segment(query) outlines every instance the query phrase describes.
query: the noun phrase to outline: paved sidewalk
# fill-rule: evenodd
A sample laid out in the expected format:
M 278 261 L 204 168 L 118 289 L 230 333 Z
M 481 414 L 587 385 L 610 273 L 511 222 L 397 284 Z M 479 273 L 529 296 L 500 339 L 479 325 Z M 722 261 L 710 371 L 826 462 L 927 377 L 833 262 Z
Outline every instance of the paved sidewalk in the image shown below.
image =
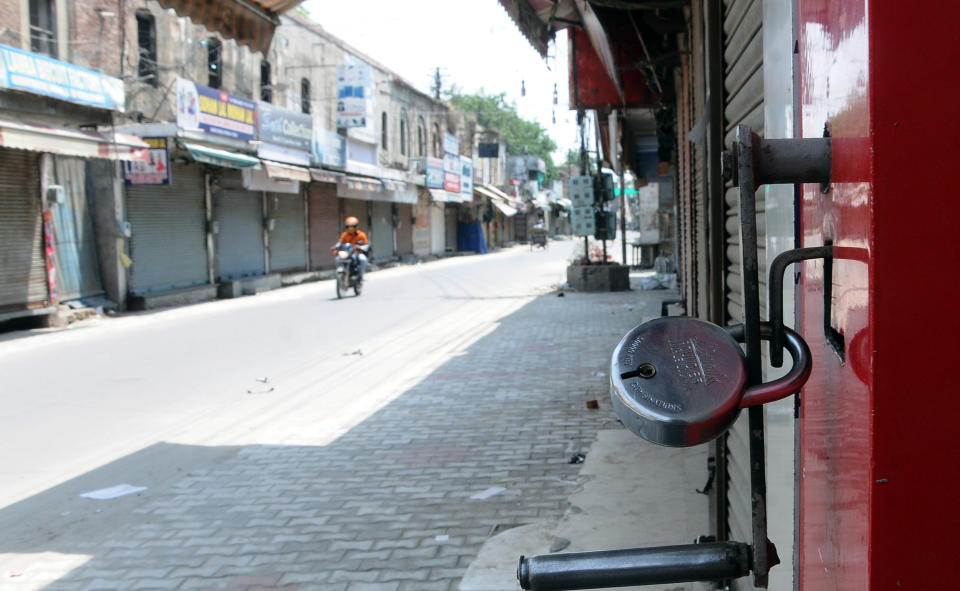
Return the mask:
M 64 531 L 51 531 L 46 543 L 24 548 L 0 533 L 0 588 L 75 590 L 116 589 L 249 590 L 285 589 L 337 591 L 454 590 L 490 535 L 522 524 L 560 521 L 567 511 L 582 465 L 569 463 L 572 455 L 587 454 L 599 431 L 619 429 L 610 407 L 606 373 L 612 349 L 629 327 L 659 314 L 660 302 L 671 292 L 631 292 L 607 294 L 553 293 L 539 297 L 502 321 L 500 326 L 334 442 L 288 446 L 244 446 L 236 449 L 174 446 L 187 469 L 168 485 L 110 502 L 109 518 L 80 532 L 69 530 L 71 516 L 59 515 Z M 589 400 L 599 400 L 597 411 L 586 408 Z

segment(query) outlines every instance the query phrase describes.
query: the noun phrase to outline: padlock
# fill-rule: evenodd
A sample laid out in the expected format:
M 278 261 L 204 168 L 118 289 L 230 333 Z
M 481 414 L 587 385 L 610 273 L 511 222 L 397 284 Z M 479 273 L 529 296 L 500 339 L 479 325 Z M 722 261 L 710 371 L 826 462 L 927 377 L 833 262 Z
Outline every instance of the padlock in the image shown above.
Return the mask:
M 793 366 L 785 376 L 774 381 L 749 387 L 746 359 L 736 339 L 743 339 L 743 325 L 724 328 L 708 322 L 688 317 L 669 317 L 656 319 L 635 327 L 621 341 L 614 351 L 611 364 L 611 396 L 616 414 L 627 428 L 648 441 L 665 446 L 684 447 L 708 442 L 725 432 L 735 421 L 741 409 L 778 400 L 798 392 L 811 374 L 811 355 L 806 343 L 796 332 L 785 328 L 785 345 L 793 360 Z M 772 337 L 771 326 L 761 322 L 761 337 L 768 340 Z

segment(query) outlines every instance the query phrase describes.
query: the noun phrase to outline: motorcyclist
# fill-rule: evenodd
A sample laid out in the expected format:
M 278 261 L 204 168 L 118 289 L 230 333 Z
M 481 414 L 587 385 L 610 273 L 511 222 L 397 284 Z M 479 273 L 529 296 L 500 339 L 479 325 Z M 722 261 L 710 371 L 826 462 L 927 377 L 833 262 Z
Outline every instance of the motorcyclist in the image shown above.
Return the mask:
M 335 253 L 339 247 L 349 244 L 353 246 L 353 255 L 357 264 L 357 270 L 358 280 L 362 278 L 367 262 L 366 252 L 369 248 L 369 241 L 365 233 L 359 230 L 359 220 L 353 216 L 348 216 L 344 222 L 346 229 L 341 235 L 337 244 L 331 249 Z

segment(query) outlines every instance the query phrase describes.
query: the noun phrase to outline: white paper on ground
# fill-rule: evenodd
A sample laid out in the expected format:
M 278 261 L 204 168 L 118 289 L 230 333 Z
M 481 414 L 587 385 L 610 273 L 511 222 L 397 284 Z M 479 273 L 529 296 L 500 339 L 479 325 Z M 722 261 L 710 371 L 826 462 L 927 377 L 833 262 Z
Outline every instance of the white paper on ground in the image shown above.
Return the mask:
M 141 486 L 137 486 L 126 484 L 121 484 L 115 486 L 84 493 L 79 496 L 96 500 L 107 500 L 147 490 L 147 487 Z
M 500 493 L 506 490 L 502 487 L 492 487 L 480 492 L 475 494 L 470 497 L 470 499 L 478 500 L 482 500 L 487 499 Z

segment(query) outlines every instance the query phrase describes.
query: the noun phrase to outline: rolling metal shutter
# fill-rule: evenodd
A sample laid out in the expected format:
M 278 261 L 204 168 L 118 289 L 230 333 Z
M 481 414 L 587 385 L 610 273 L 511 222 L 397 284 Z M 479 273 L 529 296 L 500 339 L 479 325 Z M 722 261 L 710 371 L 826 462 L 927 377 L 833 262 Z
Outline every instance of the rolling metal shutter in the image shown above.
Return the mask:
M 392 221 L 392 204 L 384 202 L 372 202 L 372 213 L 371 242 L 374 246 L 377 259 L 383 259 L 394 256 L 394 241 Z
M 263 198 L 261 193 L 242 189 L 239 175 L 232 172 L 224 172 L 223 184 L 214 194 L 214 219 L 219 223 L 219 232 L 216 237 L 217 275 L 220 280 L 228 280 L 265 274 L 265 254 L 263 238 Z
M 0 149 L 0 310 L 8 309 L 42 307 L 49 298 L 43 243 L 38 154 L 33 152 L 5 149 Z
M 57 286 L 58 296 L 61 301 L 68 301 L 103 293 L 98 264 L 93 218 L 93 207 L 88 199 L 86 189 L 86 164 L 83 159 L 70 157 L 53 157 L 53 176 L 49 183 L 63 186 L 65 193 L 65 203 L 51 207 L 54 227 L 55 262 L 57 270 Z
M 127 185 L 127 199 L 128 219 L 131 225 L 130 253 L 133 263 L 130 269 L 130 291 L 136 295 L 204 284 L 208 281 L 206 238 L 206 222 L 203 172 L 198 166 L 173 163 L 171 167 L 171 182 L 167 186 Z
M 397 244 L 397 255 L 408 255 L 413 253 L 413 226 L 412 222 L 413 214 L 413 208 L 412 204 L 398 204 L 398 226 L 396 230 Z
M 724 0 L 724 118 L 725 146 L 733 145 L 737 125 L 746 124 L 762 136 L 764 132 L 763 93 L 763 51 L 761 30 L 763 9 L 761 0 Z M 744 412 L 730 430 L 726 441 L 727 447 L 726 458 L 728 490 L 727 520 L 730 539 L 750 541 L 752 536 L 748 413 Z M 725 191 L 727 240 L 726 303 L 728 322 L 733 324 L 743 322 L 739 223 L 739 190 L 729 184 Z M 760 287 L 761 315 L 766 318 L 766 274 L 764 204 L 764 191 L 757 191 L 758 256 Z M 752 588 L 751 581 L 747 578 L 737 581 L 737 588 Z
M 445 205 L 442 203 L 432 203 L 430 206 L 430 241 L 432 254 L 443 254 L 445 250 Z
M 337 242 L 341 233 L 340 214 L 339 215 L 340 201 L 336 193 L 336 185 L 329 183 L 321 183 L 315 182 L 310 184 L 308 194 L 309 202 L 310 264 L 312 269 L 331 269 L 335 266 L 329 248 Z
M 455 253 L 458 249 L 458 237 L 459 229 L 458 225 L 459 219 L 459 204 L 453 204 L 447 203 L 445 206 L 445 246 L 447 251 Z
M 290 270 L 305 270 L 307 262 L 306 245 L 306 215 L 304 198 L 302 194 L 291 194 L 267 193 L 269 217 L 274 217 L 275 221 L 274 229 L 270 234 L 270 264 L 271 272 Z

